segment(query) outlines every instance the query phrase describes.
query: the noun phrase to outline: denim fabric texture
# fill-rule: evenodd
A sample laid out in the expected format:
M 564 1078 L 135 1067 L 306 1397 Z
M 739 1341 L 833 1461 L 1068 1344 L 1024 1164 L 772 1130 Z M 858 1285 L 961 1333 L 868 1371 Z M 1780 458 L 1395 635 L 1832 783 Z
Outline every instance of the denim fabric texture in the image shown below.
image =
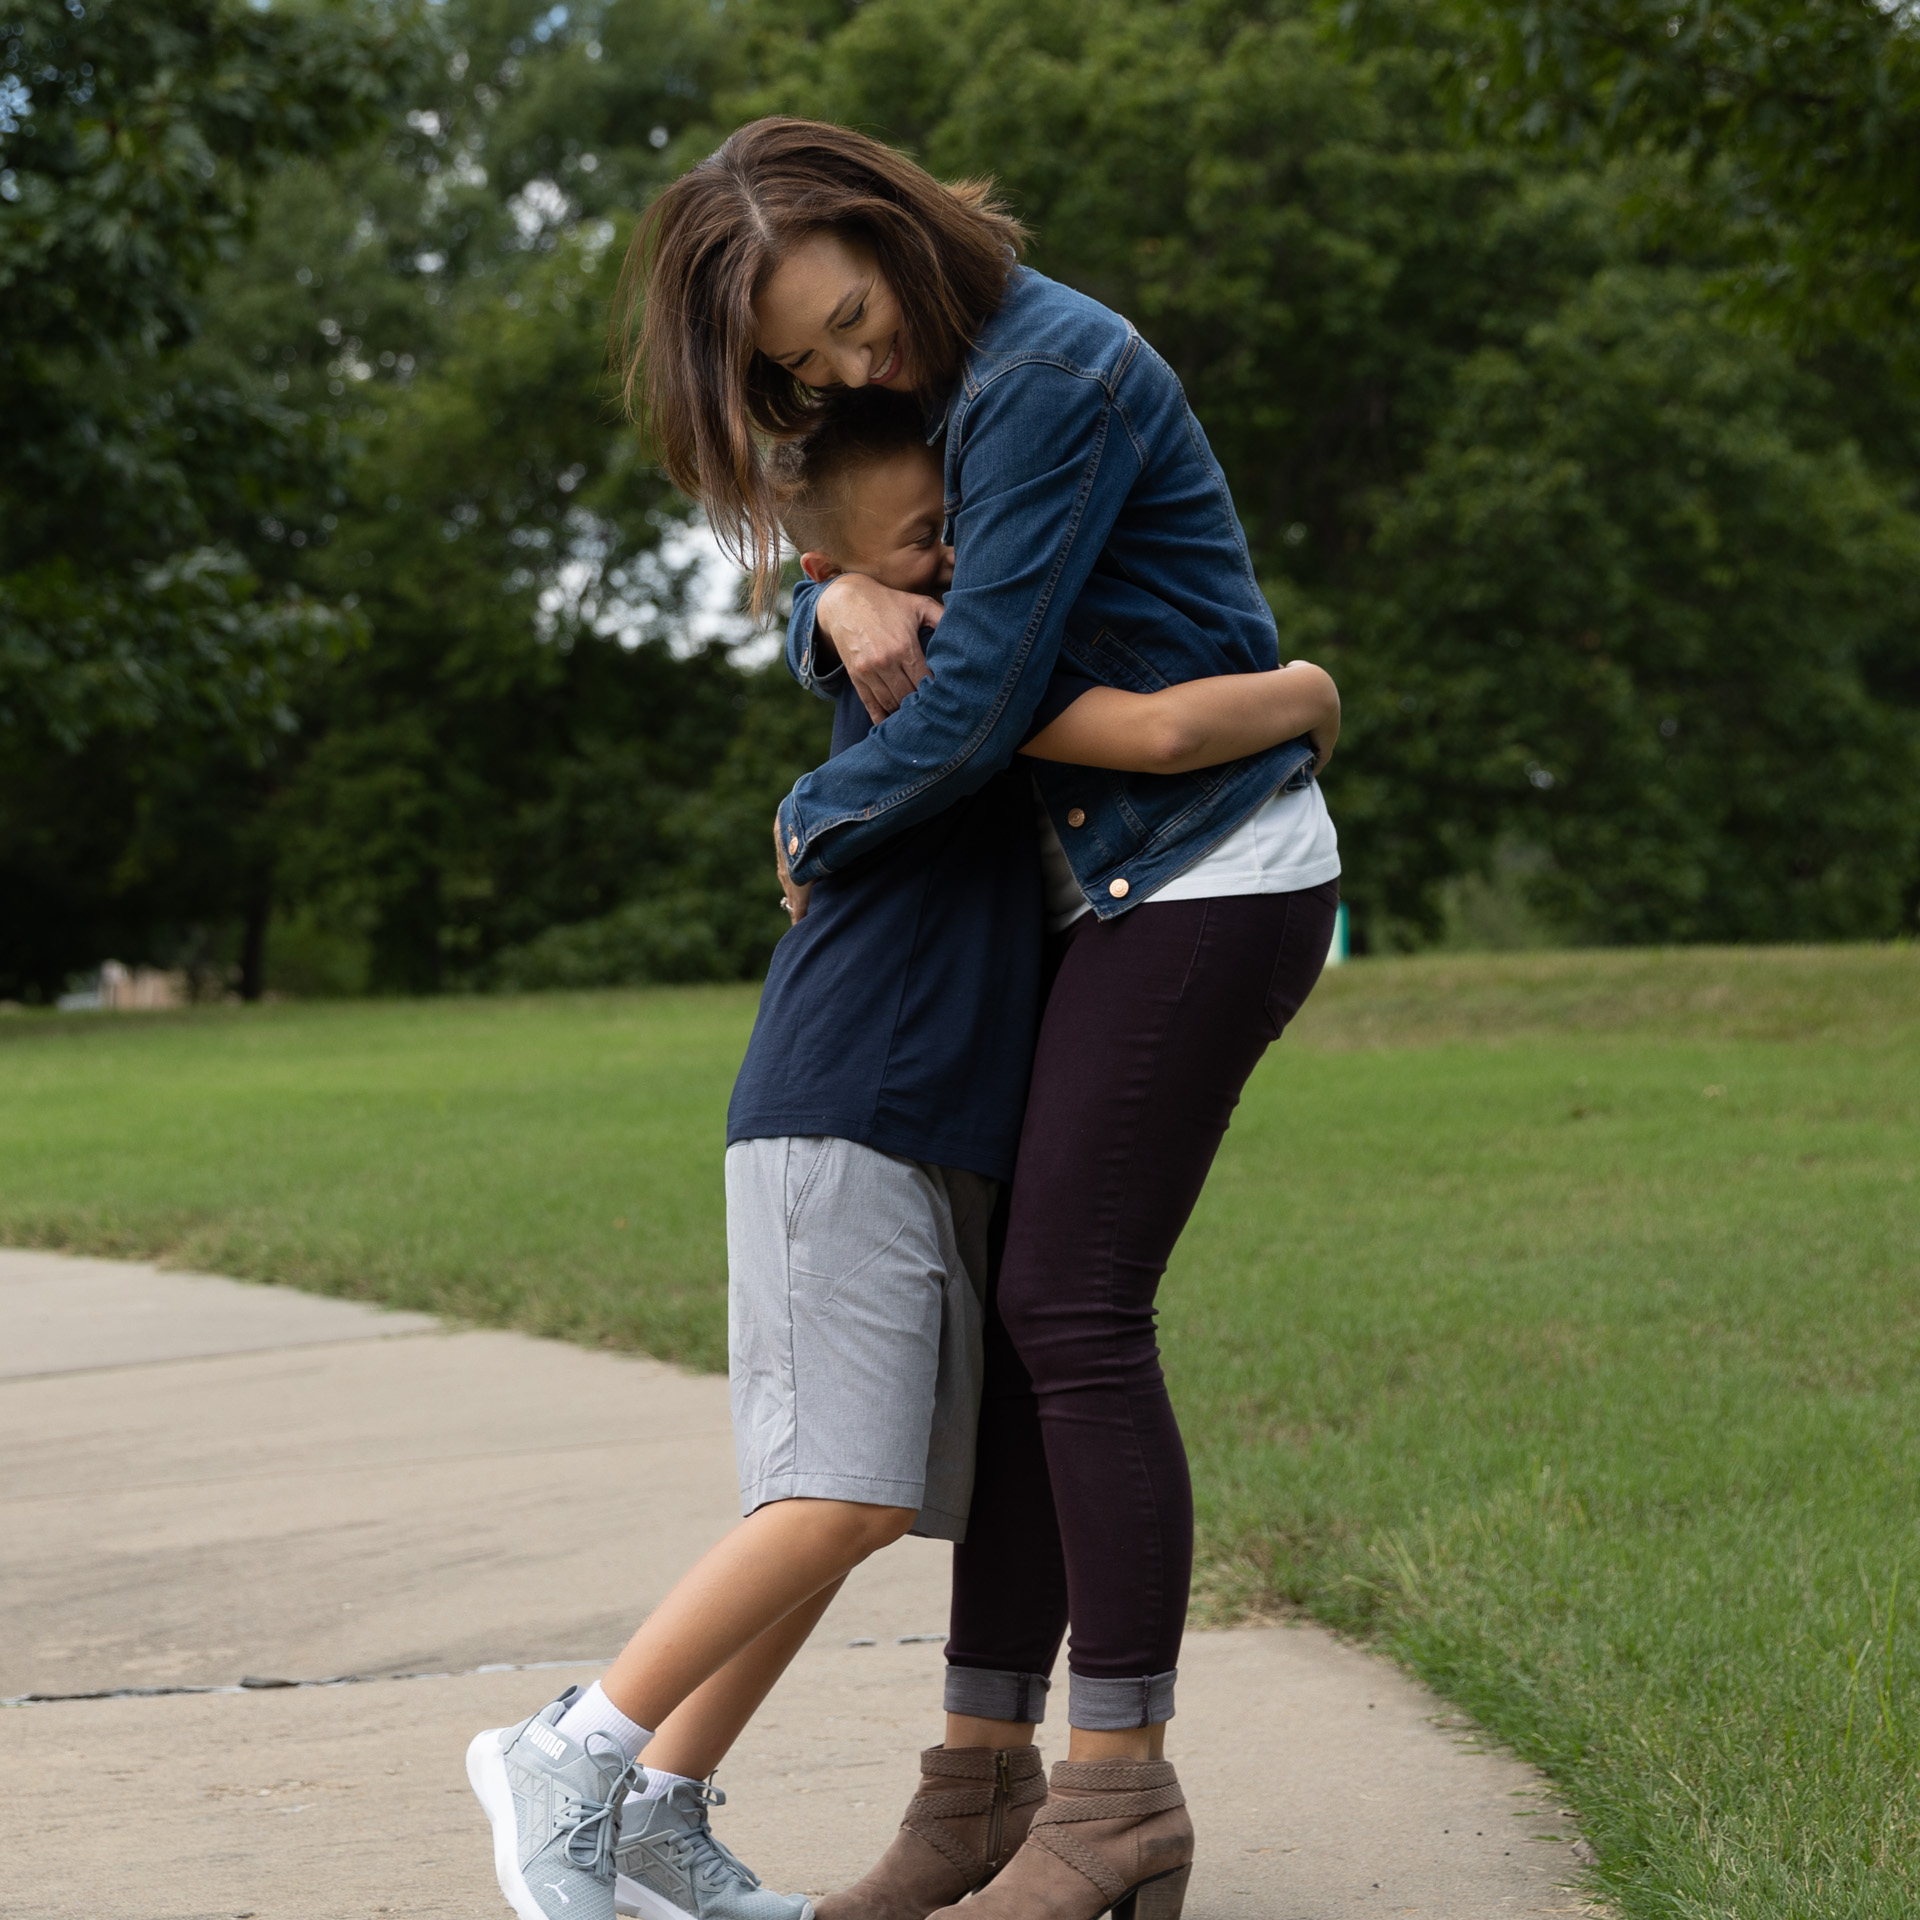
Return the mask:
M 1072 1727 L 1088 1730 L 1125 1730 L 1162 1724 L 1174 1716 L 1177 1670 L 1126 1679 L 1105 1679 L 1070 1673 L 1069 1720 Z
M 945 1713 L 1006 1722 L 1042 1724 L 1051 1683 L 1048 1676 L 1014 1671 L 980 1669 L 951 1665 L 946 1670 L 943 1706 Z
M 801 779 L 780 809 L 792 869 L 801 882 L 823 877 L 980 786 L 1088 682 L 1144 692 L 1200 677 L 1275 669 L 1279 645 L 1223 475 L 1172 371 L 1121 316 L 1046 277 L 1021 268 L 969 355 L 958 386 L 930 418 L 929 443 L 945 436 L 946 513 L 957 561 L 941 624 L 926 637 L 930 678 L 862 742 Z M 1126 774 L 1037 762 L 1032 770 L 1078 878 L 1101 919 L 1128 912 L 1218 843 L 1279 787 L 1310 779 L 1311 747 L 1302 739 L 1226 765 L 1179 775 Z M 830 696 L 842 675 L 815 672 L 813 583 L 796 587 L 788 639 L 789 666 L 801 683 Z

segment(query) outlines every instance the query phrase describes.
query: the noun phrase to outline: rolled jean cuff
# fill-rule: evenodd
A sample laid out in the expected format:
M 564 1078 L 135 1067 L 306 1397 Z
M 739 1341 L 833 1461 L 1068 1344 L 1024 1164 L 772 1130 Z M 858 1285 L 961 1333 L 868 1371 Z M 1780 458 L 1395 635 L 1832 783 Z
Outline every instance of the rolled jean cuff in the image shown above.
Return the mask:
M 944 1709 L 947 1713 L 982 1719 L 1037 1724 L 1043 1721 L 1050 1682 L 1044 1675 L 1006 1670 L 978 1669 L 949 1665 L 946 1671 Z
M 1069 1724 L 1081 1730 L 1121 1731 L 1160 1724 L 1173 1718 L 1176 1669 L 1155 1675 L 1132 1678 L 1093 1678 L 1069 1671 Z

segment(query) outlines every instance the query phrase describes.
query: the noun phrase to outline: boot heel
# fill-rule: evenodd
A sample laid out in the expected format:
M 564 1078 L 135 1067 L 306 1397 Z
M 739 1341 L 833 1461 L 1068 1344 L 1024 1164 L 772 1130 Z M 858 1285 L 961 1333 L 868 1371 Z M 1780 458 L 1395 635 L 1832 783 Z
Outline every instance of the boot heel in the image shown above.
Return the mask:
M 1110 1910 L 1112 1920 L 1180 1920 L 1191 1869 L 1190 1865 L 1175 1869 L 1131 1889 Z

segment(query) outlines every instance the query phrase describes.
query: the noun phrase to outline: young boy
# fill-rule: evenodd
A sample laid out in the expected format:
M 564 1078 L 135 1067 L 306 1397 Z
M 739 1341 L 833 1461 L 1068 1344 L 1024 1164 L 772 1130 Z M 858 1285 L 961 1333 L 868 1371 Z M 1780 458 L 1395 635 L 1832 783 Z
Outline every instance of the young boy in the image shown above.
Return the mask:
M 572 1689 L 531 1721 L 475 1737 L 468 1772 L 494 1826 L 497 1876 L 523 1920 L 607 1920 L 617 1910 L 661 1920 L 809 1920 L 808 1902 L 768 1891 L 707 1829 L 710 1775 L 857 1562 L 904 1533 L 962 1539 L 971 1496 L 990 1220 L 1014 1161 L 1042 990 L 1042 923 L 1073 904 L 1044 898 L 1030 778 L 1016 767 L 846 870 L 801 889 L 779 868 L 795 929 L 777 946 L 727 1120 L 730 1376 L 744 1521 L 681 1581 L 587 1694 Z M 783 518 L 811 578 L 856 569 L 900 590 L 936 594 L 951 581 L 939 469 L 912 403 L 869 389 L 782 456 Z M 1338 697 L 1320 669 L 1299 665 L 1137 695 L 1061 680 L 1027 754 L 1091 765 L 1170 772 L 1214 764 L 1311 732 L 1322 762 L 1338 730 Z M 863 737 L 873 723 L 843 674 L 835 698 L 834 752 Z M 1036 1749 L 1010 1757 L 1014 1797 L 1035 1802 L 1044 1792 Z

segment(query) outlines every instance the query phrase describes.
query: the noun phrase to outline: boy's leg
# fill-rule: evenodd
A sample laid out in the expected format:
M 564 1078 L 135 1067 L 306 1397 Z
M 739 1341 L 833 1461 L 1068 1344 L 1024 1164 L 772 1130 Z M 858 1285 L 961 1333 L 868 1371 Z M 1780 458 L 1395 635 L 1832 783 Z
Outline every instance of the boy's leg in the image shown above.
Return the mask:
M 834 1581 L 762 1633 L 667 1716 L 644 1752 L 648 1771 L 700 1780 L 711 1776 L 819 1622 L 844 1582 Z
M 838 1592 L 836 1581 L 771 1626 L 669 1715 L 646 1753 L 645 1787 L 627 1796 L 614 1855 L 616 1913 L 653 1920 L 812 1920 L 810 1902 L 763 1888 L 754 1872 L 715 1839 L 708 1822 L 709 1808 L 726 1797 L 704 1784 Z
M 700 1687 L 801 1606 L 837 1584 L 854 1565 L 907 1531 L 915 1510 L 802 1497 L 778 1501 L 758 1509 L 704 1555 L 640 1627 L 600 1682 L 606 1696 L 623 1715 L 643 1728 L 658 1728 Z
M 509 1898 L 528 1920 L 611 1920 L 614 1872 L 601 1799 L 549 1787 L 551 1770 L 588 1763 L 590 1745 L 630 1764 L 656 1728 L 755 1642 L 915 1523 L 925 1493 L 946 1287 L 953 1263 L 951 1214 L 938 1172 L 831 1136 L 738 1140 L 727 1150 L 730 1370 L 744 1521 L 684 1576 L 584 1701 L 559 1703 L 528 1726 L 480 1735 L 471 1751 L 485 1765 L 474 1781 L 496 1829 L 496 1867 Z M 643 1821 L 619 1820 L 617 1843 L 636 1858 L 658 1846 L 663 1875 L 705 1870 L 717 1855 L 691 1784 L 678 1787 Z M 690 1716 L 687 1760 L 698 1765 L 762 1695 L 796 1642 L 777 1635 Z M 554 1827 L 550 1808 L 590 1803 L 591 1826 Z M 560 1878 L 551 1907 L 525 1874 L 536 1859 Z M 752 1910 L 722 1892 L 724 1920 L 760 1920 L 757 1897 Z
M 615 1920 L 617 1858 L 629 1844 L 628 1791 L 638 1776 L 637 1755 L 680 1704 L 765 1634 L 834 1588 L 852 1565 L 911 1525 L 913 1510 L 798 1499 L 759 1509 L 700 1560 L 642 1627 L 602 1681 L 582 1697 L 575 1687 L 527 1723 L 477 1734 L 468 1751 L 468 1775 L 494 1829 L 496 1877 L 520 1920 Z M 664 1908 L 696 1920 L 804 1920 L 808 1902 L 767 1893 L 712 1841 L 692 1787 L 682 1787 L 649 1825 L 676 1824 L 676 1832 L 635 1836 L 641 1846 L 668 1855 L 675 1888 Z M 714 1689 L 715 1721 L 739 1709 L 743 1693 L 764 1694 L 796 1642 L 777 1633 L 731 1683 Z
M 954 1261 L 951 1218 L 939 1173 L 839 1138 L 786 1136 L 736 1141 L 726 1155 L 731 1390 L 742 1503 L 749 1517 L 696 1565 L 634 1636 L 602 1681 L 607 1697 L 630 1719 L 655 1730 L 691 1694 L 769 1628 L 914 1524 L 926 1487 L 946 1281 Z

